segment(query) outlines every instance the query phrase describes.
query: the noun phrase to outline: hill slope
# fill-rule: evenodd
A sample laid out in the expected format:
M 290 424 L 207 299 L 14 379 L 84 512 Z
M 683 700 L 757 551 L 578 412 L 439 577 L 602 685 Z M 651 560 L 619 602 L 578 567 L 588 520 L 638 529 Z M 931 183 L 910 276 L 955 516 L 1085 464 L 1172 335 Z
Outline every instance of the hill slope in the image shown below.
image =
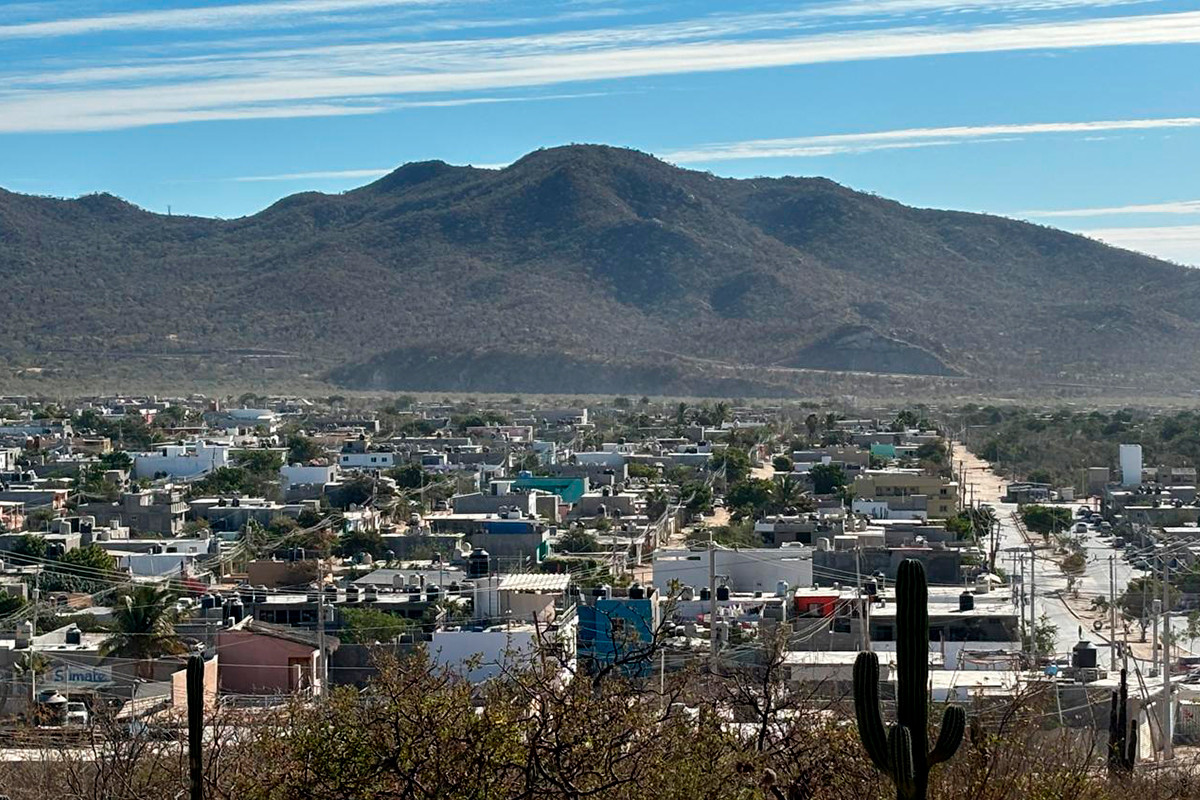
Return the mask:
M 274 362 L 276 369 L 317 371 L 348 387 L 568 392 L 766 393 L 787 383 L 789 369 L 848 370 L 993 379 L 1175 386 L 1200 378 L 1199 325 L 1191 311 L 1200 292 L 1200 273 L 1059 231 L 984 215 L 910 208 L 817 178 L 733 180 L 679 169 L 637 152 L 599 146 L 574 146 L 533 152 L 504 170 L 483 170 L 431 162 L 409 164 L 374 183 L 341 195 L 298 194 L 249 217 L 230 221 L 153 215 L 105 194 L 61 201 L 0 192 L 0 274 L 7 292 L 0 327 L 0 357 L 9 368 L 62 364 L 79 380 L 136 361 L 138 370 L 186 370 L 190 375 Z

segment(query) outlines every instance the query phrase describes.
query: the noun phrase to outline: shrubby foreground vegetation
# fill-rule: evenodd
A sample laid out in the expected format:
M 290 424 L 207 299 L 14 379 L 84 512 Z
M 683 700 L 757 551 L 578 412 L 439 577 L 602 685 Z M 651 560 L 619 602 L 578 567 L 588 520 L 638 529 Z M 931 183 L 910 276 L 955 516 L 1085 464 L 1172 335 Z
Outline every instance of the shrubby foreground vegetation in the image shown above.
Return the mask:
M 788 692 L 782 683 L 782 648 L 769 648 L 754 665 L 724 665 L 713 672 L 692 668 L 643 682 L 626 680 L 613 671 L 599 678 L 564 681 L 561 666 L 551 660 L 477 688 L 430 665 L 422 654 L 403 657 L 379 653 L 380 676 L 364 690 L 340 688 L 322 702 L 288 701 L 275 710 L 223 709 L 212 713 L 204 763 L 205 797 L 243 800 L 433 798 L 771 798 L 821 800 L 894 797 L 891 783 L 871 766 L 860 746 L 846 696 L 827 687 L 816 693 Z M 1104 734 L 1057 727 L 1053 698 L 1034 693 L 995 705 L 976 704 L 968 710 L 971 731 L 955 759 L 933 771 L 930 797 L 999 800 L 1034 798 L 1200 798 L 1200 775 L 1190 768 L 1110 778 L 1104 768 Z M 103 736 L 120 729 L 113 720 L 101 720 L 90 742 L 45 753 L 39 760 L 0 762 L 0 784 L 13 800 L 51 798 L 126 800 L 187 796 L 187 747 L 179 742 Z

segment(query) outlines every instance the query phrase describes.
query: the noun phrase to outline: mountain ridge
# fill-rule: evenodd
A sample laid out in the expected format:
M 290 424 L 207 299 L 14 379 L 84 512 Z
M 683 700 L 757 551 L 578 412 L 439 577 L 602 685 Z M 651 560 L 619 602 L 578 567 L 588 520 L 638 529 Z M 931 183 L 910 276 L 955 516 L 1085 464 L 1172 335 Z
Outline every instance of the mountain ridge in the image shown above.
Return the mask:
M 740 364 L 739 387 L 789 393 L 774 367 L 984 379 L 1012 383 L 1049 380 L 1178 387 L 1200 376 L 1200 325 L 1189 316 L 1200 289 L 1197 272 L 1050 228 L 990 215 L 913 208 L 820 178 L 725 178 L 675 167 L 644 153 L 600 145 L 574 145 L 535 151 L 500 170 L 425 161 L 407 164 L 364 186 L 339 194 L 307 192 L 285 197 L 257 213 L 231 220 L 154 214 L 107 194 L 61 201 L 0 191 L 0 273 L 10 290 L 0 329 L 0 369 L 19 369 L 51 351 L 82 354 L 63 363 L 82 378 L 123 352 L 158 353 L 165 362 L 184 352 L 279 351 L 292 360 L 275 368 L 313 370 L 350 389 L 452 388 L 509 391 L 548 383 L 531 364 L 555 363 L 566 393 L 585 383 L 595 391 L 710 390 L 721 383 L 696 363 Z M 38 313 L 46 309 L 70 309 L 70 316 Z M 246 366 L 239 354 L 221 367 Z

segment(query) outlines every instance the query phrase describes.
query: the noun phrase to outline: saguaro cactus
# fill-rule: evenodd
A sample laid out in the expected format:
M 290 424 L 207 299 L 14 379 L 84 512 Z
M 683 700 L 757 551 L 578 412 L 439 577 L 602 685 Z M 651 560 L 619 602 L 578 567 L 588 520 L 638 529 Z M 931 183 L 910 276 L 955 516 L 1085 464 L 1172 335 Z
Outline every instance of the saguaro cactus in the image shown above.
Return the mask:
M 187 661 L 186 674 L 186 690 L 188 725 L 188 747 L 190 790 L 190 800 L 203 800 L 202 751 L 204 700 L 204 661 L 201 655 L 191 655 Z
M 1137 759 L 1138 741 L 1138 732 L 1136 726 L 1131 727 L 1128 718 L 1127 670 L 1121 669 L 1119 690 L 1112 692 L 1109 733 L 1108 766 L 1111 773 L 1131 773 Z
M 855 706 L 860 738 L 872 763 L 891 777 L 896 787 L 898 800 L 922 800 L 926 797 L 930 767 L 952 758 L 962 741 L 966 718 L 963 708 L 951 705 L 945 711 L 937 740 L 932 750 L 927 750 L 929 633 L 928 628 L 928 595 L 924 567 L 916 559 L 905 559 L 899 566 L 896 588 L 897 616 L 896 625 L 898 674 L 896 723 L 885 729 L 879 705 L 879 660 L 874 652 L 861 652 L 856 659 L 853 678 Z

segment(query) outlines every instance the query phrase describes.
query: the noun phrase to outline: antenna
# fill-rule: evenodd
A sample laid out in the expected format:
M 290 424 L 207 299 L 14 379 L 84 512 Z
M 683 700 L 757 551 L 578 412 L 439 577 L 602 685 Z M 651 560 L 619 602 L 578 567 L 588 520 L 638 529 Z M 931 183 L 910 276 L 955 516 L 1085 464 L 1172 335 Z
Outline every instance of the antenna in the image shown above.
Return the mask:
M 172 207 L 169 203 L 168 206 L 167 214 L 169 217 L 172 216 Z

